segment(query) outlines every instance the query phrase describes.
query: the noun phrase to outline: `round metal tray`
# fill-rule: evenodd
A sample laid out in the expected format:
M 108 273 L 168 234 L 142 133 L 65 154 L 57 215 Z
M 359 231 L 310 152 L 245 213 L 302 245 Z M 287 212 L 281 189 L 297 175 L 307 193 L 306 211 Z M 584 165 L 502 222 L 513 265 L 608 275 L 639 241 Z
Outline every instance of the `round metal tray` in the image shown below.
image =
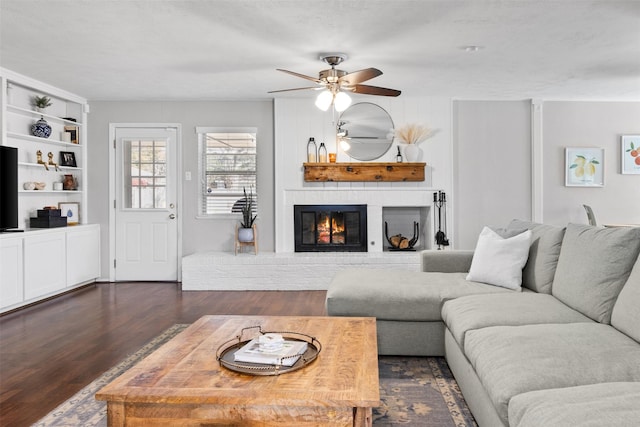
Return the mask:
M 241 329 L 240 335 L 220 345 L 216 351 L 216 359 L 223 367 L 236 372 L 252 375 L 260 376 L 279 375 L 295 371 L 308 365 L 316 359 L 322 348 L 321 344 L 316 338 L 306 334 L 288 331 L 263 331 L 260 325 Z M 276 364 L 261 364 L 235 361 L 234 356 L 235 352 L 246 344 L 252 339 L 243 339 L 244 332 L 250 329 L 257 329 L 259 334 L 275 333 L 282 335 L 285 340 L 304 341 L 308 344 L 306 350 L 292 366 L 287 366 Z

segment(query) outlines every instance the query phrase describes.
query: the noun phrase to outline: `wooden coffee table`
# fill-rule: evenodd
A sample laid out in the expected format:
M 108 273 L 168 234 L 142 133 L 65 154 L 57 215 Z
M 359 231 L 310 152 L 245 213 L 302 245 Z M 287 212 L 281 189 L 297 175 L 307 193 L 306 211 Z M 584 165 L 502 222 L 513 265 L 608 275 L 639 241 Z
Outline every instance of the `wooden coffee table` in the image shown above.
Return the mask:
M 328 317 L 204 316 L 192 325 L 97 393 L 95 399 L 107 401 L 109 426 L 321 426 L 372 426 L 372 408 L 380 405 L 375 318 Z M 291 331 L 304 333 L 315 337 L 323 347 L 316 360 L 302 369 L 276 376 L 253 376 L 234 372 L 220 366 L 216 359 L 216 351 L 221 344 L 238 335 L 244 327 L 261 325 L 264 331 Z

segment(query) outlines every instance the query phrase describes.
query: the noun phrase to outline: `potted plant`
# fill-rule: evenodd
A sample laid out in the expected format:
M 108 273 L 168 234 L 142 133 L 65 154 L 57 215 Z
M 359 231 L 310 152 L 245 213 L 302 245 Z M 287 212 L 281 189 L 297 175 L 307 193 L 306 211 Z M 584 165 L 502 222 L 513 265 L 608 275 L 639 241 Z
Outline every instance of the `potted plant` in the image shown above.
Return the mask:
M 35 107 L 36 111 L 41 112 L 41 113 L 45 112 L 46 108 L 52 105 L 51 98 L 50 98 L 46 96 L 35 96 L 33 97 L 32 98 L 32 105 Z
M 242 220 L 240 224 L 240 228 L 238 230 L 238 240 L 241 242 L 252 242 L 254 239 L 254 234 L 253 225 L 258 215 L 253 215 L 253 196 L 251 187 L 250 192 L 248 196 L 244 187 L 243 188 L 244 198 L 244 202 L 242 206 Z

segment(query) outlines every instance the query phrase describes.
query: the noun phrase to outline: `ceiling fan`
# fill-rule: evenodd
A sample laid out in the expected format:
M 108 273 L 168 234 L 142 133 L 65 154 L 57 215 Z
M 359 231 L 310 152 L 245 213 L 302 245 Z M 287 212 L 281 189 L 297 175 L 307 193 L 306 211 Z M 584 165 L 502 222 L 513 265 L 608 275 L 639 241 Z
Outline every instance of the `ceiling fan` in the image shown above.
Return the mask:
M 324 89 L 318 96 L 316 100 L 316 106 L 325 112 L 333 103 L 337 111 L 343 111 L 351 104 L 351 99 L 346 92 L 350 92 L 369 95 L 389 96 L 398 97 L 402 92 L 398 90 L 360 84 L 383 74 L 381 71 L 375 68 L 369 68 L 349 73 L 345 71 L 334 68 L 347 59 L 347 55 L 341 53 L 321 54 L 320 59 L 332 67 L 319 72 L 319 77 L 317 78 L 282 69 L 277 70 L 314 82 L 316 86 L 305 87 L 272 91 L 268 92 L 271 93 L 311 89 L 316 90 L 320 90 Z

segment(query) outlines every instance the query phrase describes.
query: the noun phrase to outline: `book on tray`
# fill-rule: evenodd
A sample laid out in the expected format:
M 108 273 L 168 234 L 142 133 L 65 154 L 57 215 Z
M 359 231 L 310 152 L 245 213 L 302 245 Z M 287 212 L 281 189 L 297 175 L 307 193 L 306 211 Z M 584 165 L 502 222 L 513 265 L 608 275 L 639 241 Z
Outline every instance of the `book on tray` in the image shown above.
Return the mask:
M 265 364 L 274 365 L 291 366 L 303 355 L 307 348 L 307 341 L 284 340 L 282 344 L 281 348 L 275 350 L 271 349 L 267 349 L 263 346 L 260 346 L 259 338 L 255 338 L 234 353 L 234 360 L 238 362 Z

